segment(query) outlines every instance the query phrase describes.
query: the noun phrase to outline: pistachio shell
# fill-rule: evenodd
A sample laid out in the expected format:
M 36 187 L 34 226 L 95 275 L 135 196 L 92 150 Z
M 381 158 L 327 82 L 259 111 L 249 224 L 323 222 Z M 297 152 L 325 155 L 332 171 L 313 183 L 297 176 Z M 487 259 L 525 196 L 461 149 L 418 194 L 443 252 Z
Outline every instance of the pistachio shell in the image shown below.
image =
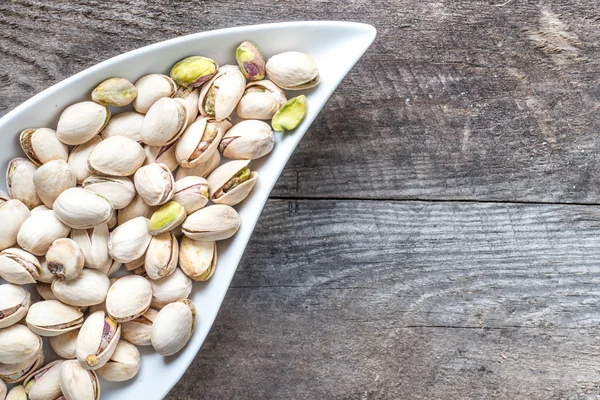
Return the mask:
M 108 246 L 109 250 L 109 255 L 115 260 L 124 263 L 133 261 L 143 256 L 151 240 L 151 236 L 148 230 L 148 226 L 149 220 L 144 217 L 136 217 L 119 226 L 110 234 Z
M 83 253 L 85 261 L 84 265 L 89 268 L 103 271 L 107 270 L 112 262 L 108 254 L 108 243 L 109 231 L 108 226 L 105 222 L 104 224 L 100 224 L 89 230 L 77 230 L 75 229 L 71 231 L 71 239 L 77 243 Z
M 68 159 L 68 163 L 71 168 L 72 172 L 75 176 L 78 184 L 82 184 L 85 179 L 93 173 L 88 168 L 88 160 L 89 156 L 94 149 L 103 139 L 99 136 L 95 136 L 87 142 L 78 146 L 75 146 L 71 152 Z
M 170 303 L 187 298 L 191 292 L 192 288 L 192 281 L 178 268 L 176 268 L 172 275 L 159 279 L 151 281 L 152 289 L 152 298 L 151 307 L 157 308 L 161 308 Z
M 110 218 L 109 219 L 106 223 L 109 229 L 110 230 L 111 230 L 116 227 L 117 223 L 117 210 L 113 210 L 113 211 Z
M 212 205 L 199 210 L 189 216 L 183 223 L 182 228 L 183 234 L 192 239 L 202 241 L 216 241 L 226 239 L 234 235 L 241 225 L 241 220 L 237 212 L 232 207 L 225 205 Z
M 50 363 L 29 373 L 24 382 L 24 386 L 29 400 L 39 400 L 58 399 L 62 394 L 60 386 L 60 372 L 62 364 L 65 360 L 57 360 Z
M 52 291 L 50 283 L 46 283 L 38 282 L 36 284 L 36 290 L 39 295 L 40 299 L 47 300 L 58 300 L 58 299 L 54 294 Z
M 302 95 L 291 99 L 273 116 L 272 123 L 273 129 L 279 132 L 282 132 L 286 130 L 294 130 L 302 121 L 306 115 L 306 97 Z
M 126 79 L 122 78 L 114 77 L 101 82 L 93 91 L 91 95 L 93 101 L 104 106 L 110 106 L 121 107 L 129 104 L 137 97 L 137 90 L 135 86 Z
M 81 328 L 77 339 L 76 348 L 77 359 L 85 369 L 92 370 L 100 368 L 107 363 L 113 353 L 120 338 L 121 326 L 113 320 L 103 311 L 97 311 L 88 317 Z
M 19 286 L 11 284 L 2 284 L 0 287 L 0 329 L 8 327 L 15 324 L 26 316 L 31 304 L 31 297 L 28 291 Z
M 106 299 L 106 309 L 109 316 L 114 320 L 120 323 L 130 321 L 138 317 L 146 312 L 150 306 L 152 298 L 152 286 L 148 280 L 140 276 L 132 275 L 128 275 L 117 280 L 109 289 Z
M 67 161 L 69 153 L 67 146 L 59 141 L 54 130 L 47 128 L 35 128 L 31 129 L 26 129 L 21 132 L 19 137 L 21 146 L 24 152 L 31 161 L 38 166 L 52 160 L 62 160 Z
M 212 78 L 217 70 L 217 65 L 214 60 L 200 56 L 191 56 L 177 62 L 173 67 L 170 73 L 171 78 L 179 85 L 186 87 L 199 87 Z
M 221 158 L 219 151 L 214 151 L 212 155 L 205 161 L 195 167 L 189 168 L 179 167 L 176 173 L 176 180 L 179 180 L 187 176 L 196 176 L 206 178 L 215 169 L 219 166 Z
M 273 116 L 287 101 L 284 91 L 270 81 L 264 80 L 257 82 L 251 82 L 246 86 L 246 90 L 236 109 L 238 116 L 243 119 L 247 119 L 270 120 Z
M 110 360 L 101 368 L 97 370 L 98 377 L 110 382 L 120 382 L 129 380 L 136 376 L 139 370 L 141 361 L 140 353 L 134 345 L 124 340 L 120 340 Z
M 151 333 L 153 321 L 158 313 L 156 309 L 149 308 L 144 314 L 135 319 L 122 324 L 122 338 L 138 346 L 147 346 L 151 345 Z
M 76 178 L 67 162 L 63 160 L 52 160 L 39 167 L 33 176 L 33 180 L 37 195 L 48 208 L 52 208 L 55 200 L 65 190 L 75 187 L 77 183 Z
M 42 349 L 42 339 L 27 327 L 20 324 L 16 324 L 0 330 L 0 363 L 9 364 L 14 364 L 22 362 L 31 362 L 37 358 Z
M 60 335 L 49 338 L 49 343 L 52 349 L 56 354 L 65 359 L 76 359 L 76 343 L 77 337 L 79 333 L 79 329 L 69 331 Z
M 185 236 L 182 240 L 179 255 L 179 261 L 182 271 L 192 279 L 196 281 L 206 281 L 213 275 L 217 261 L 217 248 L 215 242 L 205 242 L 195 241 Z
M 20 285 L 34 283 L 39 277 L 39 273 L 40 265 L 38 259 L 33 255 L 19 248 L 9 248 L 0 252 L 0 277 L 7 281 L 7 282 Z
M 172 198 L 174 193 L 174 179 L 172 174 L 167 166 L 163 164 L 157 164 L 153 163 L 142 167 L 135 173 L 134 178 L 135 187 L 138 193 L 146 203 L 151 206 L 156 206 L 164 204 Z
M 93 149 L 89 156 L 88 163 L 88 169 L 93 172 L 113 176 L 128 176 L 134 174 L 143 164 L 145 159 L 145 155 L 143 147 L 135 141 L 124 136 L 113 136 L 102 141 Z
M 42 365 L 44 361 L 44 355 L 42 351 L 40 351 L 33 360 L 26 360 L 11 364 L 0 364 L 0 380 L 10 384 L 21 382 L 26 378 L 29 373 Z M 24 396 L 22 400 L 27 400 L 27 396 Z
M 217 150 L 222 137 L 232 126 L 229 121 L 225 121 L 217 122 L 211 119 L 204 118 L 200 118 L 189 127 L 188 127 L 176 145 L 175 155 L 178 162 L 182 167 L 188 168 L 197 166 L 209 160 Z
M 145 159 L 144 165 L 148 165 L 153 163 L 162 164 L 166 165 L 171 172 L 175 171 L 179 166 L 175 155 L 176 149 L 175 143 L 171 143 L 171 144 L 163 146 L 145 146 L 144 149 L 146 158 Z
M 236 59 L 241 71 L 246 78 L 251 81 L 259 81 L 265 78 L 265 60 L 259 48 L 254 43 L 246 41 L 241 43 L 236 50 Z
M 174 96 L 174 98 L 179 98 L 185 101 L 187 107 L 188 113 L 187 124 L 188 126 L 194 122 L 197 117 L 199 112 L 198 107 L 198 103 L 200 90 L 190 87 L 186 87 L 180 86 Z
M 9 162 L 6 174 L 6 182 L 8 191 L 11 198 L 20 200 L 22 202 L 30 209 L 34 208 L 42 204 L 41 199 L 37 195 L 33 179 L 37 169 L 34 163 L 24 158 L 15 158 Z
M 21 385 L 20 385 L 13 387 L 8 393 L 5 400 L 27 400 L 27 396 L 24 387 Z
M 234 125 L 224 136 L 220 144 L 220 151 L 226 158 L 238 160 L 253 160 L 264 156 L 271 152 L 274 146 L 274 136 L 271 127 L 263 121 L 253 120 L 246 120 Z
M 108 266 L 107 268 L 101 270 L 101 272 L 105 273 L 106 275 L 110 277 L 116 273 L 118 271 L 119 271 L 123 264 L 120 262 L 114 260 L 110 260 L 112 261 Z
M 172 274 L 177 267 L 179 251 L 179 245 L 175 236 L 168 232 L 166 232 L 159 235 L 153 236 L 146 253 L 144 265 L 148 278 L 155 280 Z
M 108 108 L 91 101 L 84 101 L 70 106 L 64 110 L 60 117 L 57 125 L 56 134 L 57 138 L 63 143 L 69 145 L 77 145 L 85 143 L 101 132 L 108 122 L 110 118 L 110 112 Z
M 5 400 L 6 395 L 7 393 L 7 389 L 6 385 L 2 379 L 0 379 L 0 400 Z
M 210 200 L 216 204 L 236 205 L 246 198 L 256 183 L 258 176 L 256 171 L 251 172 L 247 167 L 249 160 L 239 160 L 226 163 L 215 169 L 207 179 L 210 193 Z
M 173 96 L 176 90 L 176 86 L 172 79 L 167 76 L 160 74 L 151 74 L 142 77 L 135 82 L 135 85 L 138 91 L 138 95 L 132 104 L 134 108 L 138 113 L 145 114 L 158 99 L 167 97 L 168 98 Z
M 83 182 L 83 188 L 99 195 L 110 201 L 116 211 L 125 207 L 134 199 L 136 192 L 133 182 L 128 177 L 113 177 L 93 174 Z
M 113 206 L 107 199 L 93 192 L 80 188 L 70 188 L 60 194 L 54 203 L 54 211 L 58 219 L 68 226 L 74 229 L 89 229 L 106 222 L 110 219 L 113 211 Z
M 298 52 L 284 52 L 271 57 L 266 64 L 266 69 L 268 77 L 277 85 L 282 88 L 288 90 L 302 90 L 314 87 L 319 83 L 320 79 L 318 67 L 314 60 L 306 54 Z
M 15 245 L 17 242 L 17 235 L 22 225 L 31 215 L 29 210 L 26 205 L 19 200 L 9 200 L 0 204 L 0 225 L 0 251 Z
M 67 237 L 71 229 L 60 221 L 53 210 L 39 212 L 32 215 L 24 222 L 17 236 L 17 242 L 23 249 L 30 252 L 35 255 L 41 256 L 45 254 L 55 240 L 61 238 Z
M 79 309 L 62 303 L 56 300 L 47 300 L 35 303 L 30 308 L 26 318 L 26 322 L 31 331 L 41 336 L 51 337 L 56 336 L 69 331 L 77 329 L 83 324 L 83 315 Z
M 140 135 L 143 142 L 152 146 L 163 146 L 172 143 L 178 139 L 186 127 L 188 117 L 186 104 L 181 99 L 161 98 L 152 105 L 145 117 L 141 128 Z
M 52 283 L 52 291 L 59 300 L 66 304 L 74 306 L 83 307 L 99 304 L 105 301 L 110 285 L 110 281 L 108 277 L 100 271 L 89 269 L 83 269 L 79 275 L 75 278 L 67 281 L 63 280 L 57 280 Z
M 50 283 L 57 279 L 57 276 L 51 272 L 48 268 L 48 265 L 45 257 L 39 257 L 40 268 L 38 282 L 45 283 Z
M 59 279 L 70 280 L 75 278 L 79 275 L 83 268 L 85 259 L 82 251 L 76 242 L 67 238 L 61 238 L 54 241 L 46 254 L 46 259 L 48 270 L 52 273 L 56 275 Z
M 60 381 L 59 379 L 60 388 L 66 400 L 99 400 L 100 396 L 100 388 L 97 376 L 95 372 L 86 370 L 82 365 L 75 360 L 68 360 L 62 363 L 60 371 Z
M 144 119 L 144 115 L 133 111 L 129 111 L 114 115 L 101 133 L 102 140 L 115 136 L 124 136 L 141 144 L 140 130 Z
M 230 116 L 240 100 L 244 92 L 246 81 L 243 75 L 237 66 L 230 65 L 226 65 L 219 68 L 215 76 L 202 87 L 199 97 L 199 110 L 201 115 L 214 117 L 217 121 L 221 121 Z
M 126 222 L 136 217 L 143 217 L 150 218 L 152 214 L 158 207 L 147 205 L 139 194 L 136 195 L 130 204 L 126 207 L 118 211 L 117 220 L 119 226 Z
M 196 319 L 196 309 L 192 301 L 185 299 L 167 305 L 161 309 L 155 319 L 152 327 L 151 338 L 152 345 L 157 352 L 164 356 L 168 356 L 173 355 L 180 351 L 187 343 L 191 337 L 195 327 Z
M 150 234 L 155 236 L 169 231 L 183 223 L 187 215 L 182 205 L 174 201 L 171 201 L 155 211 L 150 219 L 148 227 Z
M 190 214 L 202 208 L 207 204 L 209 195 L 208 183 L 206 179 L 196 176 L 187 176 L 175 182 L 173 200 L 180 204 L 184 207 L 186 214 Z

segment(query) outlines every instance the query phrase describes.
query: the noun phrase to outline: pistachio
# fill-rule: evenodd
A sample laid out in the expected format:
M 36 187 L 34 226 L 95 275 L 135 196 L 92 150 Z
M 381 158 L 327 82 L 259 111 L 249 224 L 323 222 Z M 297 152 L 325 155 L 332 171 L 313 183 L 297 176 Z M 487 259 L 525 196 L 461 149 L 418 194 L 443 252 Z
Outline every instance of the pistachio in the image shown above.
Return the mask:
M 29 210 L 26 205 L 19 200 L 9 200 L 0 204 L 0 221 L 3 221 L 0 225 L 0 251 L 15 245 L 17 242 L 17 235 L 22 225 L 31 215 Z
M 189 87 L 199 87 L 212 78 L 217 71 L 217 64 L 211 59 L 200 56 L 190 56 L 176 63 L 173 67 L 170 73 L 171 78 L 180 86 Z
M 228 121 L 215 122 L 215 120 L 206 118 L 200 118 L 189 127 L 188 127 L 176 145 L 176 159 L 181 166 L 186 168 L 195 167 L 209 160 L 213 154 L 217 151 L 219 143 L 224 134 L 231 128 L 232 124 Z
M 17 241 L 20 247 L 29 252 L 35 255 L 41 256 L 45 254 L 55 240 L 61 238 L 67 237 L 71 229 L 60 221 L 53 210 L 48 210 L 35 213 L 28 218 L 22 225 L 17 235 Z
M 24 388 L 21 384 L 17 386 L 13 387 L 8 393 L 5 400 L 27 400 L 27 396 Z
M 108 244 L 109 255 L 115 260 L 122 263 L 126 263 L 138 259 L 144 255 L 151 239 L 151 236 L 148 230 L 148 219 L 144 217 L 136 217 L 124 223 L 111 232 Z
M 47 128 L 32 128 L 23 130 L 20 134 L 19 141 L 24 152 L 27 156 L 35 165 L 40 166 L 48 161 L 57 160 L 62 160 L 67 161 L 69 153 L 67 146 L 59 141 L 54 130 Z
M 192 288 L 192 280 L 184 274 L 179 268 L 176 268 L 174 272 L 170 275 L 160 279 L 151 281 L 152 289 L 152 298 L 151 307 L 157 308 L 161 308 L 170 303 L 187 298 L 191 292 Z
M 111 259 L 111 263 L 107 266 L 109 267 L 101 270 L 99 271 L 103 272 L 106 275 L 110 277 L 116 273 L 118 271 L 119 271 L 123 264 L 120 262 Z
M 106 301 L 106 309 L 109 316 L 115 321 L 120 323 L 134 320 L 146 312 L 150 306 L 152 298 L 152 286 L 148 280 L 140 276 L 132 275 L 128 275 L 117 280 L 110 288 L 107 294 Z
M 174 179 L 172 174 L 166 165 L 153 163 L 142 167 L 138 169 L 134 176 L 134 182 L 137 192 L 148 205 L 153 206 L 161 205 L 167 202 L 173 197 Z
M 226 158 L 240 160 L 253 160 L 264 156 L 271 152 L 274 146 L 274 136 L 271 128 L 266 122 L 255 120 L 247 120 L 240 122 L 232 127 L 224 136 L 220 144 L 220 151 Z
M 0 277 L 1 277 L 8 282 L 19 285 L 35 283 L 39 276 L 40 265 L 38 259 L 33 255 L 19 248 L 9 248 L 0 252 Z
M 303 95 L 290 99 L 274 116 L 272 120 L 272 126 L 275 131 L 282 132 L 286 130 L 294 130 L 302 121 L 306 115 L 306 97 Z
M 109 231 L 107 223 L 103 223 L 98 225 L 91 229 L 85 230 L 77 230 L 75 229 L 71 231 L 71 239 L 78 244 L 84 256 L 85 261 L 84 265 L 89 268 L 103 271 L 108 269 L 112 262 L 108 254 L 108 243 Z
M 65 360 L 57 360 L 28 374 L 24 382 L 24 386 L 29 400 L 39 400 L 58 399 L 63 395 L 60 386 L 60 372 L 62 364 Z
M 26 325 L 16 324 L 0 330 L 0 363 L 9 364 L 14 364 L 22 362 L 26 363 L 34 361 L 42 350 L 42 339 L 30 330 Z
M 55 200 L 64 190 L 75 187 L 77 183 L 76 178 L 67 162 L 61 159 L 49 161 L 38 168 L 33 177 L 33 181 L 37 194 L 41 200 L 48 208 L 52 208 Z
M 109 219 L 106 223 L 109 229 L 110 230 L 111 230 L 116 227 L 117 223 L 117 210 L 113 210 L 112 214 L 111 212 L 111 216 Z
M 29 211 L 32 216 L 34 214 L 42 211 L 46 211 L 51 210 L 51 209 L 42 204 L 36 207 Z
M 39 257 L 40 268 L 38 282 L 45 283 L 51 283 L 58 278 L 57 277 L 57 276 L 51 272 L 48 268 L 48 265 L 45 257 L 41 256 L 43 257 Z
M 183 223 L 182 228 L 184 235 L 192 239 L 200 241 L 216 241 L 226 239 L 234 235 L 241 225 L 241 220 L 237 212 L 231 207 L 227 205 L 218 204 L 203 208 L 190 215 Z
M 219 151 L 215 151 L 206 161 L 194 167 L 188 168 L 181 167 L 177 170 L 176 175 L 176 180 L 180 180 L 187 176 L 196 176 L 206 178 L 215 169 L 219 166 L 221 158 Z
M 187 118 L 187 126 L 191 125 L 194 122 L 198 115 L 199 111 L 198 103 L 200 90 L 195 88 L 189 87 L 180 86 L 175 93 L 174 98 L 178 98 L 184 100 L 187 106 L 188 113 Z
M 115 136 L 125 136 L 141 144 L 140 130 L 144 119 L 144 115 L 136 112 L 131 111 L 129 112 L 124 112 L 113 116 L 101 133 L 102 140 Z
M 136 217 L 143 217 L 150 218 L 153 213 L 158 207 L 147 205 L 139 194 L 136 195 L 130 204 L 126 207 L 118 211 L 117 220 L 119 226 L 126 222 Z
M 175 142 L 186 128 L 188 116 L 187 105 L 182 99 L 162 98 L 154 103 L 148 111 L 144 119 L 140 132 L 140 136 L 143 142 L 152 146 L 163 146 Z
M 47 300 L 58 300 L 58 299 L 54 294 L 52 291 L 50 283 L 37 282 L 36 285 L 36 290 L 39 295 L 40 299 Z
M 56 275 L 59 279 L 70 280 L 76 278 L 82 270 L 84 265 L 84 256 L 78 244 L 73 240 L 66 238 L 62 238 L 54 241 L 46 254 L 46 260 L 49 271 Z
M 196 319 L 196 310 L 192 301 L 185 299 L 167 305 L 161 309 L 155 319 L 152 327 L 151 338 L 152 345 L 157 352 L 164 356 L 168 356 L 173 355 L 180 351 L 187 343 L 191 337 L 195 327 Z
M 247 85 L 243 96 L 238 104 L 236 111 L 239 117 L 243 119 L 248 119 L 269 120 L 287 101 L 284 91 L 272 82 L 267 80 L 252 82 Z
M 106 296 L 110 286 L 110 281 L 108 277 L 100 271 L 89 269 L 83 269 L 77 277 L 71 280 L 57 280 L 52 283 L 52 291 L 59 300 L 66 304 L 79 307 L 87 307 L 99 304 L 105 301 Z
M 182 240 L 179 255 L 179 260 L 180 266 L 183 272 L 192 279 L 196 281 L 207 281 L 213 275 L 217 261 L 217 248 L 215 242 L 202 242 L 193 240 L 185 236 Z
M 155 280 L 172 274 L 177 267 L 179 251 L 179 247 L 177 239 L 174 235 L 168 232 L 153 236 L 146 253 L 144 265 L 148 278 Z
M 256 183 L 259 173 L 251 171 L 247 166 L 250 160 L 239 160 L 226 163 L 217 168 L 207 179 L 210 192 L 210 200 L 217 204 L 236 205 L 246 198 Z
M 0 380 L 10 384 L 22 382 L 27 376 L 32 371 L 40 367 L 44 361 L 44 355 L 42 351 L 40 351 L 33 360 L 26 360 L 11 364 L 0 364 Z M 27 400 L 27 396 L 21 398 Z
M 145 146 L 144 149 L 146 158 L 145 159 L 144 165 L 148 165 L 154 163 L 161 164 L 165 164 L 171 172 L 175 171 L 179 166 L 175 154 L 176 147 L 174 142 L 170 144 L 163 146 Z
M 89 156 L 88 163 L 88 169 L 95 173 L 114 176 L 128 176 L 134 174 L 139 167 L 143 165 L 145 158 L 144 149 L 140 144 L 129 138 L 122 136 L 113 136 L 102 141 L 93 149 Z
M 0 191 L 0 205 L 1 205 L 6 202 L 10 200 L 11 200 L 10 196 L 5 192 L 1 190 Z
M 93 101 L 104 106 L 110 106 L 121 107 L 129 104 L 137 97 L 137 88 L 130 82 L 124 78 L 113 77 L 101 82 L 93 91 L 91 95 Z
M 77 180 L 77 184 L 81 184 L 86 178 L 93 173 L 88 168 L 88 160 L 89 156 L 94 149 L 103 139 L 99 136 L 95 136 L 87 142 L 78 146 L 75 146 L 71 152 L 68 159 L 68 163 Z
M 74 229 L 89 229 L 106 222 L 110 219 L 113 211 L 113 206 L 107 199 L 95 193 L 79 188 L 70 188 L 60 194 L 54 203 L 54 211 L 58 219 L 68 226 Z
M 26 322 L 31 331 L 41 336 L 49 337 L 56 336 L 69 331 L 77 329 L 83 324 L 83 315 L 79 309 L 62 303 L 56 300 L 47 300 L 35 303 L 30 308 L 26 318 Z
M 160 74 L 152 74 L 141 77 L 135 83 L 138 93 L 132 104 L 134 109 L 139 113 L 145 114 L 157 100 L 167 97 L 168 98 L 173 96 L 176 90 L 176 86 L 172 79 L 167 76 Z
M 269 59 L 266 65 L 266 72 L 271 81 L 280 87 L 287 90 L 304 90 L 318 85 L 320 78 L 318 67 L 314 60 L 306 54 L 298 52 L 285 52 L 274 56 Z
M 184 207 L 186 214 L 190 214 L 202 208 L 207 204 L 209 195 L 208 183 L 206 179 L 196 176 L 187 176 L 175 182 L 173 200 L 180 204 Z
M 108 108 L 91 101 L 84 101 L 70 106 L 64 110 L 59 119 L 56 131 L 57 138 L 63 143 L 69 145 L 77 145 L 85 143 L 101 132 L 109 121 L 111 115 Z
M 124 340 L 120 340 L 110 360 L 101 368 L 97 370 L 98 377 L 110 382 L 120 382 L 129 380 L 136 376 L 139 370 L 141 361 L 140 353 L 134 345 Z
M 219 68 L 215 76 L 202 87 L 199 97 L 199 110 L 201 115 L 206 116 L 214 117 L 218 122 L 228 118 L 236 107 L 244 92 L 246 81 L 243 75 L 237 66 L 226 65 Z
M 137 259 L 130 262 L 125 263 L 124 266 L 126 271 L 131 271 L 135 270 L 144 265 L 145 258 L 145 254 L 143 256 Z
M 8 191 L 11 198 L 20 200 L 22 202 L 30 209 L 34 208 L 42 203 L 36 192 L 33 178 L 37 168 L 34 163 L 24 158 L 15 158 L 9 162 L 6 175 L 6 182 Z
M 60 335 L 49 338 L 49 343 L 52 349 L 56 354 L 65 359 L 76 359 L 76 343 L 77 337 L 79 333 L 79 329 L 69 331 Z
M 258 81 L 264 79 L 265 75 L 265 59 L 258 47 L 253 42 L 246 41 L 241 43 L 236 50 L 236 57 L 240 70 L 247 79 L 251 81 Z
M 132 201 L 136 193 L 133 182 L 128 177 L 113 177 L 94 174 L 87 178 L 83 183 L 82 187 L 87 190 L 103 197 L 112 203 L 115 210 L 123 209 Z
M 121 326 L 103 311 L 98 311 L 88 316 L 80 330 L 76 344 L 76 353 L 77 359 L 85 369 L 94 370 L 102 367 L 109 360 L 113 353 L 120 338 Z
M 6 385 L 2 379 L 0 379 L 0 400 L 5 400 L 6 395 L 7 393 L 7 389 Z
M 31 304 L 31 297 L 28 291 L 19 286 L 11 284 L 2 284 L 0 287 L 0 329 L 8 327 L 17 323 L 27 314 Z
M 99 400 L 100 396 L 100 388 L 97 376 L 95 372 L 86 370 L 80 363 L 75 360 L 68 360 L 63 362 L 60 371 L 60 375 L 59 384 L 65 400 Z
M 148 229 L 151 235 L 158 235 L 167 232 L 183 223 L 187 216 L 184 207 L 175 201 L 171 201 L 163 206 L 161 208 L 154 212 L 149 222 Z
M 147 346 L 151 345 L 151 333 L 153 321 L 158 313 L 156 309 L 149 308 L 144 314 L 135 319 L 122 324 L 122 338 L 138 346 Z

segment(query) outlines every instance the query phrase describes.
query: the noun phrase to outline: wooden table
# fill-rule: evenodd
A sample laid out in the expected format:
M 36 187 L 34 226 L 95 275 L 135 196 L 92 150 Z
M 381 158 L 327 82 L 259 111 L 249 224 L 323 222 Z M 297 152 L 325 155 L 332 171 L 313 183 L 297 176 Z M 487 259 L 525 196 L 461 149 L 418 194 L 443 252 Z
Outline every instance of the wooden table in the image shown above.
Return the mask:
M 299 147 L 274 190 L 209 337 L 188 372 L 166 399 L 587 399 L 600 397 L 600 264 L 600 164 L 597 159 L 600 146 L 600 2 L 578 0 L 345 0 L 131 1 L 126 4 L 93 0 L 2 0 L 0 10 L 0 115 L 47 87 L 102 60 L 151 43 L 203 30 L 275 21 L 325 19 L 362 21 L 375 25 L 380 33 L 370 50 L 340 86 Z

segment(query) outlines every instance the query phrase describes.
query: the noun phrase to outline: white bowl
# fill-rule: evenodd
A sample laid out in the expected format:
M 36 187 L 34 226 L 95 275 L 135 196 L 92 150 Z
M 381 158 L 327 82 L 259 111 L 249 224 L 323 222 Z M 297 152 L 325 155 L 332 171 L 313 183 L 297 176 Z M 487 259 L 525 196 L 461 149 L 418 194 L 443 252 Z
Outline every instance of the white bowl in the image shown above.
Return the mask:
M 72 103 L 88 99 L 93 88 L 104 79 L 115 76 L 121 76 L 133 81 L 146 74 L 160 72 L 167 74 L 175 62 L 189 55 L 202 55 L 215 59 L 220 65 L 235 64 L 235 47 L 244 40 L 254 41 L 262 50 L 266 58 L 280 52 L 293 50 L 307 53 L 316 60 L 322 76 L 319 87 L 304 92 L 308 97 L 308 112 L 306 118 L 296 130 L 283 134 L 277 134 L 275 148 L 270 155 L 250 165 L 261 173 L 258 182 L 248 198 L 237 207 L 243 222 L 239 232 L 230 240 L 218 244 L 218 264 L 215 272 L 208 284 L 195 283 L 190 297 L 197 306 L 198 320 L 194 334 L 187 346 L 177 355 L 165 358 L 144 347 L 139 347 L 143 356 L 139 374 L 132 380 L 119 384 L 101 382 L 102 399 L 162 399 L 177 382 L 189 366 L 200 348 L 212 325 L 253 230 L 271 190 L 289 158 L 302 137 L 340 82 L 368 48 L 376 36 L 375 28 L 369 25 L 346 22 L 320 22 L 293 22 L 240 27 L 206 32 L 186 36 L 151 45 L 110 59 L 64 80 L 30 99 L 0 119 L 0 167 L 3 174 L 10 159 L 22 155 L 18 140 L 19 131 L 32 127 L 55 127 L 61 111 Z M 2 176 L 0 188 L 5 189 L 5 182 Z M 290 96 L 294 96 L 303 92 L 289 92 Z

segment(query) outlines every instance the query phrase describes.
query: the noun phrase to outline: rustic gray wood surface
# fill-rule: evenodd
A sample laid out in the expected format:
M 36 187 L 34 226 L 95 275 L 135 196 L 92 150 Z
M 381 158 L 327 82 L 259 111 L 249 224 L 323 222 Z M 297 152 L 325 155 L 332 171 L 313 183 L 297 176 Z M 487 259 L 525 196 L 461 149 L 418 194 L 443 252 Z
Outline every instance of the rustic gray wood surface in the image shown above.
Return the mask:
M 324 0 L 150 1 L 106 2 L 94 0 L 2 0 L 0 8 L 0 115 L 47 87 L 102 60 L 151 43 L 203 30 L 275 21 L 325 19 L 363 21 L 378 28 L 377 41 L 340 86 L 295 153 L 272 195 L 209 337 L 194 362 L 167 399 L 579 399 L 600 398 L 600 212 L 600 163 L 596 160 L 600 145 L 600 2 L 571 0 Z

